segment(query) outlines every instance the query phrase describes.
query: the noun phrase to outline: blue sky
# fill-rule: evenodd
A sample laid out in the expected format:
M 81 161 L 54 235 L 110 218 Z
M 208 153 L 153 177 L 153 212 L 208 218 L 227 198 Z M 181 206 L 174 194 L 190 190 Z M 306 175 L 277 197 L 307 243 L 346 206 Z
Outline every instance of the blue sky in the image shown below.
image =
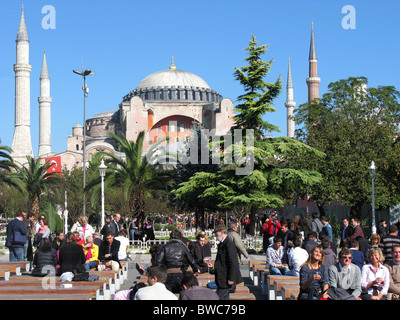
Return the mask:
M 141 80 L 149 74 L 169 68 L 174 53 L 176 67 L 202 77 L 212 89 L 235 102 L 244 89 L 233 78 L 234 67 L 245 66 L 246 48 L 253 32 L 260 44 L 270 44 L 265 60 L 273 59 L 273 65 L 266 81 L 274 82 L 281 75 L 284 89 L 286 85 L 288 59 L 290 55 L 294 88 L 294 99 L 298 105 L 307 101 L 308 56 L 312 20 L 314 27 L 320 80 L 320 95 L 326 92 L 329 83 L 352 76 L 366 76 L 369 80 L 369 86 L 392 85 L 398 88 L 399 55 L 400 1 L 340 0 L 284 0 L 280 1 L 260 0 L 155 0 L 151 1 L 121 0 L 108 1 L 96 0 L 79 1 L 75 0 L 27 0 L 20 2 L 13 0 L 1 0 L 0 6 L 0 91 L 2 114 L 0 121 L 0 138 L 3 145 L 11 146 L 14 129 L 14 84 L 15 42 L 23 3 L 30 42 L 31 86 L 31 129 L 33 150 L 36 157 L 38 151 L 39 121 L 38 101 L 39 93 L 39 79 L 44 49 L 46 53 L 51 82 L 52 110 L 52 151 L 57 153 L 65 151 L 67 146 L 67 136 L 72 133 L 72 126 L 83 121 L 82 78 L 72 73 L 73 69 L 81 70 L 82 60 L 85 68 L 90 68 L 98 73 L 88 78 L 89 94 L 86 111 L 86 119 L 105 111 L 116 110 L 123 97 L 137 86 Z M 266 120 L 280 127 L 281 133 L 275 132 L 275 136 L 286 135 L 286 110 L 284 106 L 286 92 L 285 88 L 274 104 L 277 112 L 265 115 Z M 341 11 L 345 5 L 352 5 L 355 10 L 356 24 L 354 29 L 343 29 L 341 20 L 347 15 Z M 44 29 L 41 22 L 46 16 L 41 9 L 46 5 L 54 6 L 56 23 L 55 29 Z

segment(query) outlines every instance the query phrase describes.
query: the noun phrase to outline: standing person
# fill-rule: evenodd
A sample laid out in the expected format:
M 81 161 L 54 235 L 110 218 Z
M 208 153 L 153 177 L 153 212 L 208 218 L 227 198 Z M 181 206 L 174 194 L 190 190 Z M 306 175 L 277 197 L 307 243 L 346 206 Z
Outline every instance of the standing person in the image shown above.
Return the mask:
M 308 232 L 306 239 L 304 240 L 302 244 L 302 248 L 306 250 L 309 254 L 313 248 L 318 245 L 319 245 L 316 232 L 312 231 L 309 234 Z
M 389 271 L 390 277 L 390 281 L 388 293 L 387 298 L 389 300 L 400 300 L 400 245 L 394 245 L 392 248 L 392 260 L 387 262 L 385 265 Z
M 200 232 L 196 237 L 196 241 L 194 244 L 193 249 L 191 253 L 193 257 L 196 264 L 198 265 L 200 273 L 206 273 L 210 270 L 208 265 L 210 261 L 212 256 L 211 249 L 211 243 L 206 241 L 207 238 L 205 234 Z
M 134 217 L 130 225 L 129 230 L 130 239 L 131 241 L 138 240 L 139 238 L 139 229 L 137 225 L 136 226 L 137 219 L 138 218 Z
M 322 225 L 323 225 L 320 236 L 322 237 L 322 236 L 326 235 L 331 243 L 332 243 L 333 239 L 333 233 L 331 225 L 330 225 L 327 217 L 326 216 L 322 216 L 321 219 Z
M 108 233 L 103 241 L 100 246 L 99 251 L 99 258 L 98 258 L 100 262 L 98 266 L 98 271 L 102 271 L 106 269 L 111 269 L 117 272 L 121 267 L 118 256 L 120 246 L 120 242 L 114 238 L 113 234 Z
M 281 227 L 281 224 L 277 219 L 276 213 L 272 213 L 270 219 L 266 219 L 266 223 L 264 224 L 262 228 L 263 236 L 263 251 L 265 252 L 268 247 L 270 244 L 270 238 L 275 236 L 278 232 Z
M 118 256 L 119 261 L 126 261 L 128 260 L 128 256 L 129 244 L 130 246 L 129 240 L 127 237 L 127 233 L 126 229 L 123 229 L 120 231 L 120 235 L 117 237 L 115 237 L 115 240 L 117 240 L 120 242 L 120 246 Z
M 371 248 L 368 252 L 368 259 L 369 263 L 363 266 L 361 273 L 361 283 L 362 291 L 361 298 L 364 300 L 386 300 L 386 295 L 387 295 L 390 283 L 390 276 L 388 268 L 383 265 L 384 257 L 380 249 L 378 248 Z
M 284 249 L 285 256 L 286 256 L 289 249 L 289 242 L 293 242 L 295 240 L 295 236 L 293 232 L 289 229 L 289 225 L 288 222 L 283 222 L 281 225 L 281 229 L 279 233 L 278 232 L 278 236 L 280 236 L 282 240 L 282 245 Z M 287 257 L 285 257 L 286 260 Z
M 398 238 L 398 231 L 397 226 L 393 224 L 389 228 L 389 234 L 381 238 L 381 243 L 380 241 L 379 247 L 382 251 L 383 254 L 385 258 L 385 263 L 390 262 L 388 261 L 392 260 L 392 254 L 391 256 L 393 246 L 396 245 L 400 245 L 400 238 Z
M 219 225 L 214 231 L 216 237 L 219 242 L 217 254 L 214 268 L 215 270 L 215 280 L 217 287 L 217 293 L 221 301 L 222 300 L 229 300 L 229 293 L 235 288 L 237 284 L 243 281 L 240 273 L 238 260 L 237 255 L 236 248 L 234 244 L 229 238 L 227 234 L 227 228 L 223 225 Z
M 328 271 L 329 277 L 330 288 L 337 288 L 342 289 L 346 291 L 347 295 L 350 295 L 354 298 L 351 300 L 361 300 L 360 296 L 361 294 L 361 270 L 357 266 L 352 263 L 352 251 L 344 247 L 339 253 L 339 262 L 331 265 Z
M 300 300 L 317 300 L 321 298 L 328 299 L 329 278 L 328 273 L 328 269 L 324 265 L 324 252 L 322 246 L 315 246 L 311 251 L 308 260 L 303 265 L 300 270 L 300 292 L 298 298 Z
M 99 262 L 98 258 L 99 254 L 99 247 L 95 244 L 93 242 L 93 236 L 89 236 L 86 238 L 86 242 L 87 243 L 83 244 L 83 250 L 85 257 L 86 260 L 84 266 L 85 270 L 88 271 L 93 268 L 97 268 L 97 266 Z
M 245 220 L 244 218 L 243 223 L 245 234 L 250 234 L 250 230 L 251 220 L 249 219 L 249 215 L 246 215 Z
M 236 222 L 233 223 L 231 223 L 231 225 L 229 229 L 228 230 L 228 236 L 235 245 L 235 246 L 237 250 L 238 260 L 240 264 L 242 254 L 246 258 L 244 259 L 249 259 L 249 255 L 238 233 L 238 226 Z
M 323 226 L 323 225 L 320 219 L 319 218 L 319 213 L 315 212 L 313 212 L 312 215 L 313 221 L 312 219 L 311 226 L 311 230 L 317 233 L 317 239 L 320 239 L 320 234 L 322 230 Z
M 34 246 L 39 249 L 42 239 L 47 238 L 51 240 L 51 231 L 48 225 L 48 220 L 45 218 L 43 218 L 39 220 L 39 223 L 40 227 L 36 233 L 35 232 L 33 246 Z
M 345 239 L 350 237 L 353 231 L 353 230 L 350 224 L 349 218 L 345 217 L 347 218 L 343 218 L 342 222 L 343 226 L 342 229 L 340 246 L 341 248 L 345 246 L 344 245 Z
M 282 244 L 282 240 L 279 236 L 275 236 L 271 245 L 267 249 L 266 254 L 267 262 L 267 266 L 271 275 L 287 275 L 290 271 L 286 260 L 285 250 Z
M 16 218 L 10 221 L 7 226 L 7 236 L 5 245 L 9 248 L 9 261 L 24 261 L 24 248 L 26 241 L 26 236 L 27 232 L 25 226 L 23 222 L 23 214 L 19 213 Z
M 365 238 L 364 233 L 360 225 L 360 221 L 356 218 L 352 218 L 350 222 L 350 223 L 352 230 L 351 235 L 344 239 L 344 242 L 349 242 L 352 240 L 357 240 L 358 236 L 359 237 Z
M 24 260 L 27 261 L 32 261 L 33 259 L 32 238 L 33 234 L 34 222 L 34 216 L 32 213 L 26 214 L 25 212 L 21 212 L 24 218 L 23 222 L 27 233 L 26 236 L 26 242 L 24 246 Z
M 182 290 L 181 283 L 183 277 L 188 265 L 192 267 L 194 274 L 200 271 L 199 267 L 196 263 L 187 246 L 181 241 L 182 237 L 182 233 L 176 229 L 171 231 L 170 236 L 169 242 L 161 247 L 155 258 L 155 265 L 163 264 L 167 269 L 168 276 L 165 284 L 166 288 L 174 293 L 178 293 Z
M 88 218 L 85 216 L 80 216 L 78 219 L 78 220 L 73 226 L 71 229 L 71 232 L 77 232 L 79 233 L 80 241 L 81 239 L 84 243 L 85 242 L 87 237 L 93 235 L 94 231 L 93 227 L 89 224 L 88 223 Z
M 101 228 L 100 234 L 104 236 L 109 233 L 111 233 L 114 237 L 119 235 L 118 232 L 117 226 L 114 220 L 113 216 L 108 214 L 105 218 L 105 222 L 106 222 L 102 229 Z
M 68 241 L 60 248 L 59 253 L 59 263 L 60 267 L 59 269 L 60 275 L 66 272 L 71 272 L 75 274 L 81 273 L 85 271 L 84 265 L 86 261 L 82 246 L 77 244 L 79 237 L 75 237 L 73 233 L 69 232 L 66 237 Z
M 148 219 L 144 226 L 144 232 L 146 236 L 146 240 L 155 240 L 155 237 L 153 225 L 152 221 L 149 219 Z
M 51 241 L 47 238 L 43 238 L 40 248 L 36 252 L 33 261 L 33 269 L 31 274 L 34 276 L 45 276 L 52 273 L 55 277 L 55 272 L 58 261 L 56 249 L 52 247 Z
M 378 226 L 377 231 L 378 235 L 382 238 L 389 234 L 389 228 L 386 222 L 386 220 L 382 219 L 381 219 Z

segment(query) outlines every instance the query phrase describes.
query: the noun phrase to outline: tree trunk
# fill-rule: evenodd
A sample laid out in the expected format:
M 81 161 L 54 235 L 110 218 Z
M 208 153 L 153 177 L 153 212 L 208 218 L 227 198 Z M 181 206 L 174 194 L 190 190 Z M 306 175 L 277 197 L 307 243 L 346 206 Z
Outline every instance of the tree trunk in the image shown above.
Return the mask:
M 39 214 L 40 210 L 40 202 L 39 197 L 35 196 L 34 197 L 29 199 L 29 212 L 33 214 L 35 218 L 34 220 L 37 221 L 38 219 Z

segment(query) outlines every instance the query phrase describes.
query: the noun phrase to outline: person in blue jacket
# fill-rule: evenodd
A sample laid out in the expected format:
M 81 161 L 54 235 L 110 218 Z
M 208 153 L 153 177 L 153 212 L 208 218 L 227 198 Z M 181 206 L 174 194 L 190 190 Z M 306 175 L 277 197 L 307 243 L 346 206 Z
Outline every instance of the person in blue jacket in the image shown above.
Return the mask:
M 7 226 L 7 232 L 6 245 L 9 249 L 9 261 L 24 261 L 24 246 L 26 242 L 26 234 L 27 234 L 25 226 L 23 222 L 23 217 L 22 212 L 17 215 L 15 219 L 9 222 Z

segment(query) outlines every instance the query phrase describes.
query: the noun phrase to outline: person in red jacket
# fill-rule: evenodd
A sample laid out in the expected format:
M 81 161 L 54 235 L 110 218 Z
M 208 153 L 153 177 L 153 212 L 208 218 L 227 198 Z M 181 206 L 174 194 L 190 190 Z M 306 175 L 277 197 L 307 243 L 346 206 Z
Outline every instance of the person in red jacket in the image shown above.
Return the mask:
M 272 213 L 270 219 L 267 219 L 265 224 L 264 224 L 262 228 L 263 236 L 263 251 L 266 251 L 270 243 L 269 244 L 269 239 L 277 234 L 281 227 L 280 223 L 277 219 L 276 213 Z

